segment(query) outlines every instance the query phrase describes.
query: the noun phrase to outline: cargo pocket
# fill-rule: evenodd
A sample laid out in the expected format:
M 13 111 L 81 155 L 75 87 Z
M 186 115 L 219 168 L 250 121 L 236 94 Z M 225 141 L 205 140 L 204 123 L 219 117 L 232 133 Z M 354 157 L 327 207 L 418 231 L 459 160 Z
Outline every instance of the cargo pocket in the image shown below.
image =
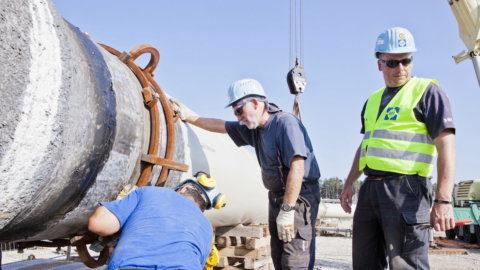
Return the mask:
M 422 252 L 428 248 L 429 233 L 429 229 L 420 229 L 418 225 L 425 224 L 429 224 L 430 220 L 430 215 L 428 210 L 424 210 L 417 212 L 413 211 L 403 212 L 402 216 L 405 222 L 405 227 L 404 241 L 402 253 L 405 254 L 409 254 Z
M 300 196 L 297 201 L 296 208 L 294 230 L 295 228 L 295 237 L 290 243 L 284 243 L 284 253 L 282 257 L 282 264 L 285 269 L 307 269 L 310 261 L 310 245 L 312 237 L 312 229 L 310 221 L 310 205 L 307 200 Z
M 306 199 L 299 195 L 296 206 L 295 221 L 294 227 L 296 236 L 295 238 L 299 237 L 305 240 L 311 241 L 312 236 L 312 229 L 310 225 L 311 211 L 310 203 Z
M 284 244 L 284 252 L 282 256 L 282 269 L 307 269 L 309 265 L 310 259 L 310 248 L 311 230 L 310 226 L 304 226 L 298 229 L 296 237 L 290 242 Z
M 399 192 L 395 194 L 395 203 L 397 208 L 403 213 L 410 213 L 408 214 L 404 214 L 404 219 L 405 219 L 407 223 L 416 219 L 415 214 L 418 210 L 427 209 L 429 208 L 429 204 L 427 199 L 424 195 L 429 194 L 424 192 L 424 183 L 415 176 L 402 176 L 401 180 L 399 183 Z

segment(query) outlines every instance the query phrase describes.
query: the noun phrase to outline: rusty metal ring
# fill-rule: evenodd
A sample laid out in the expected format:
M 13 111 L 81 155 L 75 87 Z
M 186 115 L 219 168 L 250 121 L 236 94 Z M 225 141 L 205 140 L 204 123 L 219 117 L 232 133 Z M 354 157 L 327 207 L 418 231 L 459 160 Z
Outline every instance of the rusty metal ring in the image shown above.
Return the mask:
M 162 89 L 153 78 L 153 72 L 158 64 L 160 56 L 158 50 L 147 44 L 137 46 L 128 53 L 123 53 L 103 44 L 99 44 L 111 53 L 115 55 L 131 69 L 139 81 L 142 87 L 142 92 L 145 104 L 149 110 L 151 123 L 150 136 L 150 141 L 147 154 L 141 159 L 147 163 L 143 169 L 136 185 L 140 187 L 146 185 L 150 179 L 153 167 L 157 164 L 162 166 L 161 172 L 155 185 L 159 186 L 163 186 L 168 176 L 168 172 L 172 169 L 184 171 L 188 171 L 188 166 L 184 164 L 174 162 L 173 159 L 175 143 L 175 129 L 174 124 L 178 119 L 174 115 L 171 105 Z M 160 124 L 158 103 L 154 96 L 158 96 L 164 112 L 167 130 L 167 137 L 165 159 L 154 157 L 158 154 L 160 143 Z M 151 53 L 150 61 L 144 69 L 137 66 L 134 61 L 144 53 Z
M 167 131 L 167 138 L 165 158 L 168 160 L 172 160 L 173 159 L 175 143 L 175 130 L 174 123 L 175 125 L 174 117 L 174 113 L 170 103 L 167 98 L 160 86 L 156 82 L 151 76 L 147 76 L 147 78 L 157 91 L 165 116 Z M 162 166 L 161 172 L 159 177 L 156 183 L 157 186 L 163 186 L 168 176 L 168 168 Z
M 140 56 L 143 54 L 148 53 L 150 54 L 150 60 L 146 67 L 142 69 L 143 71 L 148 73 L 149 74 L 153 77 L 153 72 L 156 68 L 158 64 L 160 59 L 160 55 L 158 50 L 152 46 L 148 44 L 143 44 L 136 47 L 130 51 L 130 55 L 132 56 L 132 61 L 134 61 Z
M 109 52 L 110 53 L 118 57 L 118 56 L 122 55 L 120 54 L 122 53 L 113 48 L 107 45 L 100 43 L 97 44 L 99 45 Z
M 152 57 L 157 49 L 152 50 L 152 47 L 148 45 L 140 45 L 135 48 L 128 54 L 129 58 L 125 58 L 121 59 L 132 71 L 139 81 L 142 88 L 147 92 L 149 96 L 153 96 L 150 83 L 143 70 L 136 65 L 133 60 L 134 60 L 142 54 L 146 52 L 153 52 Z M 150 116 L 151 125 L 149 146 L 147 151 L 148 155 L 153 155 L 157 154 L 159 147 L 159 143 L 160 125 L 158 117 L 158 109 L 157 104 L 153 104 L 153 106 L 147 106 Z M 151 175 L 154 164 L 147 163 L 142 170 L 139 178 L 136 184 L 139 187 L 147 185 Z M 99 44 L 109 52 L 115 55 L 119 58 L 122 58 L 123 54 L 116 50 L 104 44 Z

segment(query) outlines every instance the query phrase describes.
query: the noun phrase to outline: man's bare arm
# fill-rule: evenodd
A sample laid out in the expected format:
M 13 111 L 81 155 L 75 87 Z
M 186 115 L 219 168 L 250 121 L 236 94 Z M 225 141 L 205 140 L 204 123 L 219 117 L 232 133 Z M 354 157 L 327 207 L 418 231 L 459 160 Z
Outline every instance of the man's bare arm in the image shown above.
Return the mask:
M 434 140 L 438 152 L 437 167 L 437 176 L 438 174 L 437 184 L 436 199 L 447 201 L 451 201 L 454 182 L 456 164 L 455 163 L 456 156 L 455 145 L 455 136 L 452 130 L 446 129 Z M 454 222 L 452 205 L 450 204 L 434 203 L 431 213 L 431 223 L 437 231 L 442 231 L 452 229 L 454 226 Z
M 350 213 L 351 213 L 352 198 L 354 193 L 353 186 L 354 182 L 360 177 L 362 173 L 363 172 L 359 170 L 359 162 L 361 149 L 361 145 L 360 145 L 357 150 L 355 154 L 353 162 L 348 176 L 344 184 L 344 187 L 342 193 L 340 197 L 341 206 L 345 212 Z
M 116 216 L 105 207 L 103 206 L 99 206 L 92 215 L 89 220 L 88 229 L 92 232 L 101 236 L 106 236 L 111 235 L 119 231 L 120 227 L 120 223 Z
M 186 122 L 194 125 L 208 131 L 220 133 L 226 133 L 225 122 L 224 120 L 213 118 L 206 118 L 195 115 L 196 116 L 190 116 L 189 118 L 185 119 Z
M 295 205 L 300 193 L 301 187 L 303 182 L 304 172 L 304 157 L 299 156 L 295 156 L 292 160 L 290 164 L 290 168 L 285 189 L 284 199 L 283 202 L 293 206 Z

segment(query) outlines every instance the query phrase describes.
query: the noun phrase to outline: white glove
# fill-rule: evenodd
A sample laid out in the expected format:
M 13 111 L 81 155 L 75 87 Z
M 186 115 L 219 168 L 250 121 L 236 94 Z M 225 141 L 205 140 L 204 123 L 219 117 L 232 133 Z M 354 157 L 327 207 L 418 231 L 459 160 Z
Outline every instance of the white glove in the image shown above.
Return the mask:
M 198 115 L 193 112 L 187 107 L 173 98 L 170 98 L 170 102 L 172 103 L 172 108 L 175 113 L 179 115 L 180 119 L 183 121 L 185 121 L 191 117 L 196 116 Z
M 287 212 L 282 210 L 281 209 L 276 219 L 277 228 L 278 234 L 279 239 L 285 242 L 290 242 L 294 237 L 294 217 L 295 211 L 293 210 Z

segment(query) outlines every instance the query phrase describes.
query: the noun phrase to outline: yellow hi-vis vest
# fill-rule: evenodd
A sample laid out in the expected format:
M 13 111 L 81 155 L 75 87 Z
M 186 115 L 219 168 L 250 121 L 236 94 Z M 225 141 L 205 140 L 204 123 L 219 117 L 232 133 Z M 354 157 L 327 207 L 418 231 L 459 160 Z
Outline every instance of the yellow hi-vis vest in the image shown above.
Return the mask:
M 393 98 L 377 118 L 381 101 L 385 88 L 379 90 L 372 94 L 368 100 L 364 114 L 364 122 L 365 132 L 361 148 L 359 167 L 361 171 L 367 166 L 372 169 L 409 175 L 418 174 L 425 177 L 431 176 L 435 151 L 435 146 L 426 128 L 425 123 L 419 122 L 414 115 L 414 109 L 418 104 L 428 85 L 432 82 L 439 84 L 436 80 L 417 78 L 411 78 L 399 91 Z

